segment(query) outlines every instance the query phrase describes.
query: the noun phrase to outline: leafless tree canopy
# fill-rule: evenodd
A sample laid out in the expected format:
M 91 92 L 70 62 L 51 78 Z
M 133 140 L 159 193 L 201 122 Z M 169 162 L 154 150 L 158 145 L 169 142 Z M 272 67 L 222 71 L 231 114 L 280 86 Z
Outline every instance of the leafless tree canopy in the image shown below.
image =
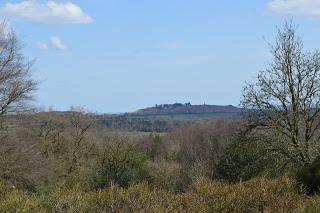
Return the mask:
M 26 102 L 32 99 L 32 93 L 36 88 L 37 84 L 38 83 L 31 78 L 31 72 L 32 62 L 27 60 L 22 54 L 21 50 L 21 46 L 13 29 L 10 28 L 6 22 L 1 22 L 0 25 L 0 116 L 4 115 L 8 113 L 12 113 L 24 110 L 26 106 Z
M 270 45 L 273 57 L 273 61 L 265 70 L 261 71 L 257 78 L 257 82 L 249 84 L 244 88 L 242 103 L 243 106 L 258 114 L 256 122 L 257 126 L 262 127 L 269 130 L 269 136 L 277 136 L 268 141 L 271 151 L 276 151 L 282 154 L 293 162 L 305 165 L 310 163 L 314 158 L 320 154 L 319 149 L 319 129 L 320 121 L 319 117 L 320 109 L 320 52 L 316 51 L 313 53 L 304 53 L 303 44 L 299 36 L 296 35 L 296 28 L 290 23 L 286 23 L 284 27 L 278 30 L 276 41 L 274 45 Z

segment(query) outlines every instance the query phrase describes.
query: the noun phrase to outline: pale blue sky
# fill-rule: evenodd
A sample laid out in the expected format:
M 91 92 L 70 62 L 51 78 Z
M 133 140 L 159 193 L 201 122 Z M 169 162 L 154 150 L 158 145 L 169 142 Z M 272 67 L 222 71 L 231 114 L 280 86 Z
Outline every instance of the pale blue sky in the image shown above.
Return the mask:
M 34 69 L 35 77 L 42 82 L 36 96 L 36 105 L 40 107 L 52 106 L 58 110 L 67 110 L 71 105 L 84 106 L 95 112 L 123 112 L 157 104 L 179 102 L 190 102 L 194 104 L 229 104 L 238 105 L 244 83 L 251 80 L 270 60 L 267 45 L 263 37 L 270 41 L 274 40 L 275 26 L 283 24 L 285 19 L 292 18 L 299 27 L 299 32 L 303 37 L 308 50 L 320 47 L 319 37 L 320 29 L 320 0 L 263 0 L 259 1 L 247 0 L 151 0 L 77 0 L 63 1 L 25 0 L 6 1 L 0 0 L 0 16 L 7 19 L 16 30 L 25 46 L 24 52 L 28 57 L 37 59 Z

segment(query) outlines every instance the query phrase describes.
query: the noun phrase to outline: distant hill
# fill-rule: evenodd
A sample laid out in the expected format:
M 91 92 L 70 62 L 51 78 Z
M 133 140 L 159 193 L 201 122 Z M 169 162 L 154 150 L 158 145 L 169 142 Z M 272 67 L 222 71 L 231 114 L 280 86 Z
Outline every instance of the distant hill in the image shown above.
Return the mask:
M 173 129 L 192 125 L 193 124 L 201 122 L 205 122 L 217 119 L 236 119 L 240 117 L 243 109 L 230 105 L 225 106 L 213 105 L 193 105 L 189 103 L 184 104 L 176 103 L 174 104 L 163 104 L 138 110 L 133 112 L 118 114 L 92 114 L 96 119 L 99 128 L 106 128 L 110 130 L 129 132 L 167 132 Z M 12 126 L 19 124 L 28 125 L 41 124 L 48 121 L 45 119 L 50 119 L 54 118 L 60 121 L 69 120 L 74 112 L 70 111 L 52 111 L 48 112 L 29 113 L 22 115 L 9 115 L 7 121 L 7 125 Z
M 240 108 L 230 105 L 223 106 L 215 105 L 193 105 L 189 103 L 184 104 L 178 103 L 174 103 L 176 104 L 166 104 L 156 105 L 156 106 L 138 110 L 135 112 L 129 114 L 134 115 L 144 116 L 157 115 L 170 115 L 189 114 L 201 114 L 222 113 L 241 113 L 243 110 Z
M 151 132 L 166 132 L 174 128 L 189 126 L 194 123 L 205 122 L 216 119 L 236 119 L 240 117 L 243 109 L 230 105 L 225 106 L 213 105 L 193 105 L 189 103 L 184 104 L 178 103 L 173 104 L 163 104 L 138 110 L 134 112 L 114 115 L 107 114 L 101 115 L 97 115 L 97 119 L 98 123 L 113 130 L 128 131 Z

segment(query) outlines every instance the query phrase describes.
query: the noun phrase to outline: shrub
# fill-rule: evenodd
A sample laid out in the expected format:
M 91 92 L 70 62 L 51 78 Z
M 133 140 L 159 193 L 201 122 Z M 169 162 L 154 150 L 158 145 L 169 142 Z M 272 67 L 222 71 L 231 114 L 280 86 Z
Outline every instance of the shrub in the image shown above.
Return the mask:
M 99 188 L 103 188 L 107 186 L 110 182 L 114 182 L 122 186 L 126 187 L 131 184 L 136 183 L 140 181 L 145 180 L 149 177 L 146 165 L 147 158 L 146 154 L 138 150 L 136 145 L 131 143 L 126 137 L 112 136 L 112 138 L 108 138 L 104 146 L 101 151 L 98 164 L 97 173 L 93 181 L 95 186 Z
M 308 166 L 300 170 L 297 175 L 298 182 L 304 186 L 308 194 L 314 194 L 320 191 L 320 157 L 318 157 L 312 162 L 310 166 Z
M 318 198 L 316 197 L 305 200 L 303 196 L 298 193 L 296 183 L 290 179 L 286 178 L 276 180 L 259 179 L 241 183 L 234 184 L 212 181 L 205 179 L 199 179 L 193 182 L 192 187 L 185 192 L 176 194 L 159 188 L 152 189 L 145 183 L 141 183 L 124 188 L 111 184 L 105 190 L 86 191 L 80 186 L 76 186 L 69 188 L 62 184 L 57 186 L 47 194 L 38 195 L 34 194 L 27 194 L 21 191 L 7 187 L 1 186 L 0 212 L 263 212 L 318 212 L 313 210 L 319 209 Z
M 320 200 L 318 196 L 314 197 L 313 197 L 307 200 L 304 207 L 303 212 L 308 213 L 313 213 L 320 212 Z
M 229 184 L 218 182 L 212 182 L 202 179 L 196 181 L 193 185 L 193 190 L 191 191 L 192 197 L 187 193 L 185 199 L 186 199 L 185 204 L 197 202 L 197 206 L 202 207 L 207 206 L 206 212 L 256 212 L 260 211 L 273 212 L 294 212 L 301 208 L 302 200 L 300 196 L 297 192 L 295 183 L 292 180 L 284 178 L 277 181 L 272 181 L 264 179 L 260 179 L 236 184 Z
M 161 160 L 163 161 L 158 160 L 160 161 L 150 162 L 149 165 L 150 181 L 150 185 L 157 188 L 161 188 L 173 192 L 178 192 L 182 191 L 183 186 L 182 188 L 183 183 L 180 172 L 180 166 L 176 162 L 170 161 L 172 162 Z
M 265 153 L 264 147 L 261 147 L 261 144 L 254 141 L 250 141 L 251 139 L 246 138 L 235 142 L 230 145 L 226 149 L 224 153 L 221 157 L 219 162 L 217 166 L 217 174 L 219 179 L 225 180 L 233 182 L 241 181 L 245 181 L 262 176 L 267 176 L 271 177 L 278 176 L 279 173 L 281 173 L 277 165 L 277 156 Z
M 233 135 L 237 127 L 237 123 L 235 121 L 234 123 L 224 120 L 218 120 L 213 122 L 203 123 L 185 128 L 176 130 L 170 133 L 170 139 L 174 142 L 178 143 L 180 147 L 178 154 L 178 161 L 180 164 L 182 169 L 182 173 L 191 181 L 202 176 L 207 177 L 212 179 L 216 177 L 216 167 L 225 148 L 231 143 L 233 139 Z

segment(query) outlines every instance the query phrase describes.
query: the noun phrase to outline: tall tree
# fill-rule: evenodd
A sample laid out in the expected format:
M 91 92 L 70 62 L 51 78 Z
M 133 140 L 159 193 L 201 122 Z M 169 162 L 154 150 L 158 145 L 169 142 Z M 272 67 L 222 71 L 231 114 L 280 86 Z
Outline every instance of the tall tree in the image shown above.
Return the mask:
M 258 74 L 256 83 L 248 83 L 245 87 L 243 92 L 242 105 L 248 109 L 256 126 L 255 132 L 263 132 L 268 151 L 276 152 L 284 156 L 289 162 L 302 165 L 308 165 L 316 157 L 320 154 L 320 143 L 319 139 L 320 133 L 320 66 L 320 52 L 316 51 L 312 53 L 308 53 L 304 51 L 302 39 L 296 33 L 296 29 L 290 21 L 278 30 L 275 44 L 270 44 L 273 61 L 262 71 Z
M 2 117 L 8 113 L 15 113 L 20 111 L 26 109 L 27 102 L 32 99 L 33 92 L 34 92 L 37 86 L 37 82 L 33 80 L 31 75 L 32 61 L 27 60 L 22 53 L 22 48 L 14 30 L 8 26 L 7 22 L 1 22 L 0 25 L 0 117 Z

